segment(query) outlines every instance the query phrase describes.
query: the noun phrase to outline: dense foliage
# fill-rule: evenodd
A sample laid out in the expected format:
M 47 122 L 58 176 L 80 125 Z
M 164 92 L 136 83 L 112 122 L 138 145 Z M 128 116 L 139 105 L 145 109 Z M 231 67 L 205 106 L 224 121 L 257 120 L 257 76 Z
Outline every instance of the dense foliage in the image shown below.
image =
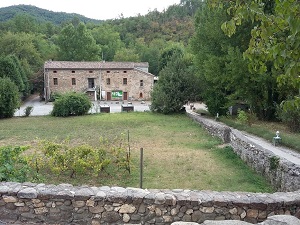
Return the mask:
M 25 147 L 1 147 L 0 150 L 0 181 L 7 181 L 22 182 L 29 181 L 32 174 L 32 170 L 29 165 L 25 158 L 21 155 L 26 149 Z
M 54 176 L 56 175 L 71 178 L 88 175 L 94 178 L 113 172 L 113 175 L 126 173 L 130 173 L 131 162 L 126 147 L 126 142 L 123 136 L 116 136 L 108 141 L 108 139 L 100 138 L 97 147 L 86 144 L 82 144 L 77 146 L 71 145 L 69 141 L 66 140 L 60 143 L 46 140 L 39 141 L 39 152 L 28 152 L 24 154 L 28 147 L 0 147 L 0 181 L 29 182 L 29 181 L 40 182 L 44 182 L 47 176 Z
M 5 7 L 0 9 L 0 20 L 1 22 L 5 22 L 17 16 L 22 15 L 31 15 L 32 19 L 36 20 L 39 22 L 50 22 L 57 25 L 61 24 L 65 22 L 70 21 L 75 17 L 79 18 L 81 21 L 86 22 L 91 22 L 95 23 L 100 21 L 98 20 L 87 18 L 78 14 L 73 13 L 55 12 L 43 9 L 30 5 L 15 5 L 17 6 L 13 6 Z
M 282 114 L 282 110 L 291 115 L 297 115 L 299 112 L 299 103 L 297 95 L 300 95 L 299 91 L 300 87 L 300 79 L 299 75 L 300 69 L 300 64 L 299 60 L 300 52 L 299 48 L 300 42 L 300 3 L 296 0 L 282 1 L 278 0 L 238 1 L 227 1 L 224 5 L 224 1 L 216 0 L 208 0 L 209 4 L 213 10 L 226 7 L 229 18 L 221 24 L 221 29 L 230 37 L 235 34 L 239 27 L 250 21 L 252 22 L 251 31 L 251 38 L 247 49 L 244 53 L 244 57 L 249 60 L 249 70 L 251 74 L 256 75 L 260 78 L 258 85 L 262 84 L 261 80 L 267 81 L 267 86 L 268 91 L 265 96 L 258 95 L 257 101 L 267 99 L 268 104 L 264 105 L 265 110 L 267 113 L 266 117 L 275 112 L 270 105 L 271 102 L 279 104 L 282 100 L 291 99 L 282 103 L 278 113 L 281 120 L 286 121 L 286 117 Z M 291 105 L 286 102 L 290 102 L 295 107 L 285 107 L 282 105 Z M 300 123 L 299 116 L 296 123 Z
M 251 115 L 263 120 L 274 120 L 279 119 L 287 122 L 285 115 L 297 115 L 299 106 L 297 100 L 300 84 L 299 72 L 300 68 L 299 60 L 300 26 L 299 15 L 300 5 L 298 0 L 283 1 L 277 0 L 239 1 L 201 0 L 181 0 L 179 4 L 174 4 L 162 12 L 156 10 L 150 11 L 147 15 L 125 18 L 121 14 L 120 18 L 100 22 L 88 20 L 79 16 L 64 14 L 56 14 L 33 7 L 17 6 L 0 9 L 0 54 L 3 68 L 11 68 L 4 73 L 18 86 L 21 96 L 26 96 L 31 90 L 43 92 L 43 74 L 42 65 L 45 60 L 64 60 L 89 61 L 93 60 L 149 62 L 149 72 L 160 77 L 153 93 L 155 111 L 161 111 L 165 113 L 178 111 L 185 100 L 195 100 L 201 97 L 212 114 L 227 114 L 229 105 L 244 104 L 249 106 Z M 283 114 L 283 102 L 293 101 L 296 107 L 284 107 L 287 114 Z M 171 85 L 164 81 L 169 79 L 175 82 Z M 168 93 L 175 97 L 179 93 L 178 99 L 170 98 Z M 11 11 L 5 17 L 3 11 Z M 183 56 L 175 59 L 172 55 Z
M 1 78 L 0 76 L 0 118 L 8 118 L 13 117 L 15 111 L 19 106 L 19 98 L 20 100 L 18 88 L 14 82 L 13 82 L 8 78 Z
M 183 56 L 179 51 L 172 56 L 164 67 L 161 71 L 159 75 L 159 81 L 154 87 L 151 97 L 152 97 L 151 111 L 167 114 L 173 113 L 177 113 L 184 110 L 183 105 L 189 100 L 194 100 L 196 95 L 199 93 L 199 83 L 197 83 L 197 78 L 193 75 L 195 74 L 190 60 L 189 60 L 188 56 Z
M 51 115 L 59 117 L 76 116 L 84 115 L 87 114 L 92 105 L 90 100 L 86 94 L 82 93 L 78 93 L 70 92 L 71 93 L 62 94 L 57 98 L 56 99 L 53 106 L 53 111 L 52 109 Z

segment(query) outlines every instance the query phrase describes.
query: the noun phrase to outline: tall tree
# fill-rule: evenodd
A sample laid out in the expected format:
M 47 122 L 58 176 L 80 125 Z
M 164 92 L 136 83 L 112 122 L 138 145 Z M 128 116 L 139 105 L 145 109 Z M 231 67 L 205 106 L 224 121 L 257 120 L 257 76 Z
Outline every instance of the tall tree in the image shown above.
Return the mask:
M 195 75 L 192 64 L 192 60 L 188 56 L 184 56 L 180 53 L 175 53 L 171 58 L 167 65 L 163 68 L 159 75 L 159 79 L 157 84 L 155 84 L 151 97 L 152 97 L 151 111 L 167 114 L 180 112 L 183 108 L 183 106 L 188 99 L 194 99 L 196 94 L 199 90 L 199 84 Z
M 116 51 L 120 50 L 124 45 L 121 40 L 120 38 L 120 34 L 116 31 L 114 30 L 112 26 L 105 25 L 101 25 L 97 27 L 96 27 L 92 30 L 92 34 L 98 45 L 100 45 L 103 57 L 103 60 L 109 61 L 113 61 Z
M 2 78 L 0 76 L 0 118 L 8 118 L 13 117 L 15 111 L 19 106 L 19 99 L 20 99 L 19 95 L 18 88 L 15 83 L 11 81 L 8 77 Z
M 24 92 L 25 90 L 25 86 L 22 77 L 20 68 L 18 68 L 18 66 L 15 61 L 13 56 L 8 56 L 0 58 L 0 77 L 5 78 L 10 78 L 10 80 L 14 82 L 18 88 L 18 89 L 20 92 Z
M 75 27 L 72 23 L 63 28 L 61 32 L 58 37 L 57 44 L 59 48 L 59 52 L 58 56 L 59 60 L 80 61 L 84 60 L 87 61 L 95 61 L 100 59 L 100 53 L 101 49 L 97 44 L 90 31 L 86 27 L 84 23 L 79 23 L 79 25 Z
M 230 15 L 230 18 L 222 24 L 222 29 L 228 36 L 232 36 L 236 31 L 237 27 L 249 20 L 257 24 L 252 30 L 252 37 L 250 41 L 249 47 L 245 53 L 245 56 L 250 59 L 250 65 L 252 70 L 261 73 L 268 71 L 270 61 L 274 66 L 273 72 L 278 71 L 278 84 L 290 95 L 296 95 L 300 86 L 300 80 L 299 76 L 300 70 L 300 64 L 299 60 L 300 54 L 300 4 L 298 0 L 290 0 L 286 1 L 276 0 L 263 0 L 253 1 L 249 0 L 241 1 L 235 1 L 231 0 L 226 2 L 227 10 Z M 209 4 L 213 7 L 219 6 L 223 7 L 225 1 L 217 0 L 208 0 Z

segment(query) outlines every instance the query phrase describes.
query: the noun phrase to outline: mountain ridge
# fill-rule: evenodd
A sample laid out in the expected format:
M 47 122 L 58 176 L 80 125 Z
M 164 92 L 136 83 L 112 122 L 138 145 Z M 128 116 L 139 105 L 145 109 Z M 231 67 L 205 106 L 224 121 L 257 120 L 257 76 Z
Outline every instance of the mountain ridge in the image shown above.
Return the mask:
M 98 20 L 86 17 L 82 15 L 74 13 L 59 12 L 55 12 L 50 10 L 44 9 L 31 5 L 20 4 L 18 5 L 14 5 L 0 8 L 0 22 L 5 22 L 11 19 L 17 15 L 22 14 L 28 15 L 32 17 L 38 21 L 39 22 L 51 22 L 58 25 L 64 22 L 69 21 L 76 17 L 81 21 L 85 22 L 98 23 L 102 22 L 102 20 Z

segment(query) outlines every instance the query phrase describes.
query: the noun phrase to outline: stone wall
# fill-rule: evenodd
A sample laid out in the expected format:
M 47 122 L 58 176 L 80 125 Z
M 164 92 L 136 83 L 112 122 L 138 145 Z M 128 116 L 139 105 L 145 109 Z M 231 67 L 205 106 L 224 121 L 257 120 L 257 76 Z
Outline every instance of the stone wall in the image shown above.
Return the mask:
M 251 167 L 259 173 L 266 177 L 271 183 L 278 191 L 294 191 L 300 189 L 300 167 L 289 161 L 276 155 L 271 151 L 253 142 L 239 131 L 231 128 L 221 123 L 215 121 L 211 119 L 205 118 L 193 112 L 189 112 L 188 115 L 203 126 L 209 133 L 222 139 L 225 143 L 229 143 L 233 148 L 233 149 L 241 158 L 244 161 Z
M 241 193 L 185 190 L 146 190 L 134 188 L 108 187 L 87 187 L 89 186 L 76 187 L 66 184 L 62 184 L 57 186 L 41 184 L 2 182 L 0 185 L 0 221 L 19 223 L 24 223 L 29 222 L 39 224 L 91 224 L 95 225 L 116 224 L 145 224 L 168 225 L 177 221 L 181 221 L 201 223 L 206 220 L 241 220 L 253 223 L 263 221 L 269 216 L 278 214 L 293 215 L 297 215 L 300 211 L 300 191 L 285 193 L 261 194 L 263 193 Z

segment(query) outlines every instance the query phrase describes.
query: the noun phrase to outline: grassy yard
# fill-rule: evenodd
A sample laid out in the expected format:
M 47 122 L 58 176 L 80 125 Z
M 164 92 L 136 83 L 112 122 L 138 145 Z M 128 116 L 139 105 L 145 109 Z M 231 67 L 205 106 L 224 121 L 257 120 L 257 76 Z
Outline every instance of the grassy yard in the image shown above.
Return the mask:
M 222 146 L 220 141 L 212 137 L 196 123 L 184 115 L 174 115 L 170 116 L 148 113 L 134 113 L 101 114 L 78 117 L 56 118 L 50 116 L 18 118 L 0 120 L 0 146 L 13 145 L 29 145 L 32 149 L 37 147 L 38 140 L 42 139 L 53 140 L 62 140 L 69 139 L 71 144 L 78 144 L 87 143 L 96 146 L 100 137 L 113 137 L 122 133 L 130 132 L 130 143 L 133 165 L 131 174 L 124 173 L 120 175 L 112 174 L 104 174 L 97 179 L 92 179 L 88 176 L 79 176 L 73 179 L 63 176 L 47 175 L 45 181 L 47 183 L 71 183 L 75 185 L 85 184 L 98 186 L 102 185 L 139 187 L 139 149 L 144 148 L 144 177 L 143 188 L 170 189 L 190 189 L 224 191 L 273 192 L 272 187 L 261 177 L 256 174 L 250 169 L 235 155 L 229 147 Z

